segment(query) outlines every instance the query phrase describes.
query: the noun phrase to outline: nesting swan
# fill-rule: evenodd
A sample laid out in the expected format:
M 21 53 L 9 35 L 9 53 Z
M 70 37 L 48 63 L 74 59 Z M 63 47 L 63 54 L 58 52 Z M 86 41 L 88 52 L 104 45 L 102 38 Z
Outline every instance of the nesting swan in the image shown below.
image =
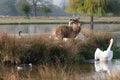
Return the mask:
M 104 61 L 108 61 L 112 60 L 113 56 L 113 50 L 112 52 L 111 48 L 113 44 L 113 38 L 112 40 L 111 38 L 110 43 L 107 49 L 108 50 L 103 51 L 98 48 L 96 49 L 94 58 L 96 59 L 94 60 Z

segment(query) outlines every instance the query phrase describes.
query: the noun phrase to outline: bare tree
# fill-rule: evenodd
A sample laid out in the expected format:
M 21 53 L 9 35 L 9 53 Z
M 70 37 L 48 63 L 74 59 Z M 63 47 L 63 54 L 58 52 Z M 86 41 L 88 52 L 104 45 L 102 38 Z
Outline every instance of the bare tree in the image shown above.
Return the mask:
M 27 0 L 32 6 L 33 8 L 34 16 L 37 16 L 37 8 L 38 8 L 44 4 L 45 5 L 47 5 L 51 3 L 51 0 Z

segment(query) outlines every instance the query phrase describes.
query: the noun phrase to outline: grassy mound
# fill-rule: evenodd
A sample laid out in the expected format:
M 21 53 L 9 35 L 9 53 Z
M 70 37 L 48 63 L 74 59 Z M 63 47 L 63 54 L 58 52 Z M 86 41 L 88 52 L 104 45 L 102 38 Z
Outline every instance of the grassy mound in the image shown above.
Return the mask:
M 0 60 L 3 64 L 5 62 L 16 63 L 28 63 L 30 62 L 36 64 L 47 64 L 45 63 L 52 64 L 56 64 L 60 63 L 64 64 L 69 63 L 80 63 L 84 61 L 85 60 L 90 59 L 94 59 L 94 53 L 97 47 L 98 47 L 101 49 L 106 50 L 109 44 L 109 40 L 112 38 L 112 34 L 106 32 L 96 31 L 92 31 L 87 29 L 83 29 L 82 32 L 87 38 L 87 39 L 83 41 L 79 39 L 80 40 L 69 40 L 65 42 L 60 42 L 56 40 L 51 39 L 50 40 L 49 35 L 45 34 L 41 34 L 32 36 L 27 36 L 29 37 L 22 36 L 22 37 L 20 40 L 17 36 L 13 36 L 6 34 L 8 33 L 0 33 Z M 119 51 L 117 52 L 118 49 L 119 48 L 115 48 L 112 50 L 116 51 L 116 53 L 119 53 Z M 118 58 L 118 54 L 114 56 L 117 56 Z

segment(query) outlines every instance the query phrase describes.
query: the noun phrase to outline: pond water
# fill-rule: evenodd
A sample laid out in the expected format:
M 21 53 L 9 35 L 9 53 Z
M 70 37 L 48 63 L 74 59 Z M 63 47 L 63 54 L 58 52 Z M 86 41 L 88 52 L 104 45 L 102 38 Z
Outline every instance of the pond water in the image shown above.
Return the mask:
M 91 61 L 90 62 L 89 60 L 87 64 L 76 65 L 72 65 L 68 67 L 64 66 L 66 67 L 56 67 L 44 65 L 45 66 L 34 66 L 34 64 L 32 70 L 26 70 L 28 69 L 20 70 L 16 70 L 16 67 L 12 67 L 0 66 L 0 76 L 1 80 L 120 80 L 120 75 L 119 77 L 120 71 L 120 60 L 116 59 L 118 60 L 114 60 L 107 62 Z
M 18 33 L 19 30 L 20 32 L 20 30 L 24 32 L 25 33 L 39 33 L 46 32 L 50 32 L 56 27 L 59 25 L 64 25 L 62 24 L 28 24 L 24 25 L 0 25 L 0 31 L 6 31 L 10 33 Z M 100 30 L 104 31 L 115 32 L 120 33 L 120 24 L 94 24 L 94 30 Z M 90 25 L 88 24 L 84 24 L 83 23 L 82 28 L 90 28 Z
M 112 60 L 114 61 L 104 62 L 96 61 L 94 64 L 95 69 L 94 78 L 99 78 L 99 77 L 103 79 L 107 78 L 110 78 L 112 75 L 112 78 L 116 80 L 116 79 L 114 78 L 119 77 L 120 80 L 119 73 L 120 75 L 120 60 Z M 110 79 L 108 79 L 108 80 L 109 80 Z

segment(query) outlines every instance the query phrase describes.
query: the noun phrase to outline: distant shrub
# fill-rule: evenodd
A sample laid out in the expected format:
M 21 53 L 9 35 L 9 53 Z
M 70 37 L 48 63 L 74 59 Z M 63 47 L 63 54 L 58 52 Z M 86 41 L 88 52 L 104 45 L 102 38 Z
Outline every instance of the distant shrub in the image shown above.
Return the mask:
M 29 14 L 31 11 L 31 7 L 29 3 L 25 2 L 26 3 L 21 3 L 19 7 L 19 11 L 23 13 L 26 17 L 27 18 L 29 18 Z
M 112 48 L 114 53 L 113 58 L 116 59 L 120 59 L 120 47 L 115 46 Z

